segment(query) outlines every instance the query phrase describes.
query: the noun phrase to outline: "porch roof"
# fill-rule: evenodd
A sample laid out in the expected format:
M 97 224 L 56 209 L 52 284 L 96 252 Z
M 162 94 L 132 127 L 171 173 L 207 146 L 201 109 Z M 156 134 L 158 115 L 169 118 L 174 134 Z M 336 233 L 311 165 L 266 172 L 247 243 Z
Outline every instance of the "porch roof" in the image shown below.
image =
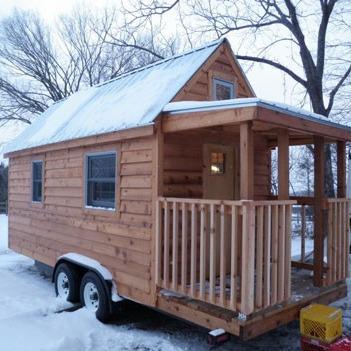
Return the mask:
M 258 98 L 242 98 L 217 101 L 186 101 L 174 102 L 167 104 L 162 111 L 169 117 L 166 120 L 165 131 L 168 132 L 185 129 L 188 123 L 189 129 L 195 128 L 195 118 L 199 128 L 203 122 L 203 127 L 206 127 L 223 124 L 234 124 L 240 122 L 251 120 L 266 122 L 285 128 L 297 130 L 311 134 L 323 135 L 332 138 L 346 140 L 351 140 L 351 127 L 331 121 L 326 117 L 322 115 L 281 103 L 265 100 Z M 187 117 L 187 123 L 180 123 L 181 117 Z M 212 118 L 208 119 L 209 115 Z

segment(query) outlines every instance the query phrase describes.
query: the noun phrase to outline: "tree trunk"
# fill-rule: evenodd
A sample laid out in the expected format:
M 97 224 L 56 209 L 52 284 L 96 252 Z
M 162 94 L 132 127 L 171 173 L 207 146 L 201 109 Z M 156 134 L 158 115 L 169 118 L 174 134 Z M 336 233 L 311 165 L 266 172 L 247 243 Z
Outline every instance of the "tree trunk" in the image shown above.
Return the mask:
M 335 197 L 334 181 L 334 177 L 332 169 L 332 155 L 331 148 L 330 144 L 326 144 L 328 145 L 325 145 L 325 177 L 324 181 L 325 191 L 325 196 L 327 197 L 331 197 L 331 198 Z

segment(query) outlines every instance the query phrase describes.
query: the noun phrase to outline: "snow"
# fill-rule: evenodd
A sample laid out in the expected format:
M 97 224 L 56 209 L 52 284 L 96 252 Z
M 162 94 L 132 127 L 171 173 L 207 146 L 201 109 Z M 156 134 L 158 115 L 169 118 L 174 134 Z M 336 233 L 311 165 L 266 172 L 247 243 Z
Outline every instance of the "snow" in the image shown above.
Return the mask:
M 8 248 L 8 217 L 5 215 L 0 214 L 0 254 Z
M 29 127 L 12 142 L 6 146 L 4 152 L 11 152 L 42 145 L 49 144 L 141 126 L 152 124 L 154 120 L 166 104 L 170 101 L 218 47 L 224 40 L 218 40 L 208 45 L 181 55 L 160 61 L 142 68 L 120 76 L 106 83 L 91 87 L 85 90 L 78 91 L 63 101 L 53 104 L 50 108 L 36 119 L 33 124 Z
M 112 275 L 110 271 L 99 263 L 99 262 L 95 260 L 80 254 L 74 253 L 68 253 L 64 255 L 59 257 L 59 259 L 60 259 L 64 258 L 69 260 L 70 261 L 78 263 L 84 266 L 89 267 L 100 273 L 102 277 L 106 280 L 112 280 Z
M 218 329 L 217 329 L 210 331 L 210 333 L 209 334 L 213 336 L 217 336 L 221 335 L 225 333 L 225 330 L 220 328 Z
M 113 323 L 106 325 L 101 324 L 86 309 L 79 309 L 73 312 L 61 312 L 66 306 L 55 297 L 53 285 L 50 280 L 42 276 L 36 269 L 32 260 L 7 249 L 7 218 L 4 214 L 0 217 L 0 351 L 106 351 L 110 350 L 161 351 L 195 350 L 204 351 L 209 349 L 206 340 L 207 331 L 202 328 L 187 324 L 174 318 L 166 316 L 143 306 L 126 301 L 122 302 L 124 306 Z M 248 342 L 242 342 L 234 337 L 227 343 L 218 348 L 219 351 L 226 350 L 244 351 L 255 350 L 261 351 L 270 350 L 279 350 L 294 351 L 300 350 L 298 322 L 294 322 L 287 326 L 282 327 Z M 334 304 L 343 308 L 344 316 L 344 331 L 348 334 L 351 330 L 351 296 Z
M 164 106 L 163 111 L 168 113 L 175 114 L 194 112 L 214 111 L 216 110 L 231 109 L 247 107 L 264 107 L 278 112 L 282 112 L 298 118 L 310 120 L 334 127 L 345 129 L 351 131 L 351 128 L 343 124 L 332 122 L 326 117 L 303 109 L 297 108 L 287 104 L 270 101 L 254 97 L 255 98 L 242 98 L 213 101 L 187 101 L 171 102 Z
M 292 257 L 297 257 L 299 260 L 301 253 L 301 237 L 299 236 L 297 237 L 293 237 L 292 240 L 291 245 L 292 243 L 291 249 L 291 253 Z M 313 239 L 307 238 L 305 240 L 305 252 L 306 256 L 309 252 L 313 251 L 314 246 L 314 242 Z

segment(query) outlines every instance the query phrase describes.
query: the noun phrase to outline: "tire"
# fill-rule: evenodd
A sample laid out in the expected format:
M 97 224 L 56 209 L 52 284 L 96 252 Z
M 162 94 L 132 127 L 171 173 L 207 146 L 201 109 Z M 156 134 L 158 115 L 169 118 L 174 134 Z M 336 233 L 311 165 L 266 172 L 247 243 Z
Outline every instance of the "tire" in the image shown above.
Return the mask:
M 73 266 L 66 263 L 60 263 L 55 272 L 54 283 L 55 281 L 55 291 L 57 296 L 67 301 L 74 303 L 79 302 L 80 297 L 79 290 L 80 281 L 80 277 L 78 273 Z
M 82 304 L 90 311 L 95 314 L 97 319 L 102 322 L 105 323 L 110 321 L 111 317 L 109 306 L 109 297 L 106 292 L 105 288 L 99 277 L 95 273 L 91 272 L 87 272 L 83 277 L 80 287 L 80 296 Z

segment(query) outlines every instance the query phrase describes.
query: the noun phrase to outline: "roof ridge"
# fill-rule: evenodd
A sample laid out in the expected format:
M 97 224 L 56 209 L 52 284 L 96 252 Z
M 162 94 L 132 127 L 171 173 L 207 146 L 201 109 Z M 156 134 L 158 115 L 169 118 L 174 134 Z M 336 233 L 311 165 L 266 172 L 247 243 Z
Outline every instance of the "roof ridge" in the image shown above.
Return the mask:
M 131 75 L 142 71 L 150 68 L 164 63 L 171 60 L 177 59 L 184 56 L 200 51 L 213 46 L 218 46 L 223 43 L 227 41 L 227 37 L 222 37 L 224 38 L 217 39 L 201 46 L 193 49 L 187 50 L 183 52 L 164 59 L 160 60 L 154 62 L 138 68 L 136 68 L 130 71 L 123 73 L 116 77 L 101 83 L 91 86 L 94 87 L 98 87 L 103 86 L 112 82 L 123 78 L 129 75 Z

